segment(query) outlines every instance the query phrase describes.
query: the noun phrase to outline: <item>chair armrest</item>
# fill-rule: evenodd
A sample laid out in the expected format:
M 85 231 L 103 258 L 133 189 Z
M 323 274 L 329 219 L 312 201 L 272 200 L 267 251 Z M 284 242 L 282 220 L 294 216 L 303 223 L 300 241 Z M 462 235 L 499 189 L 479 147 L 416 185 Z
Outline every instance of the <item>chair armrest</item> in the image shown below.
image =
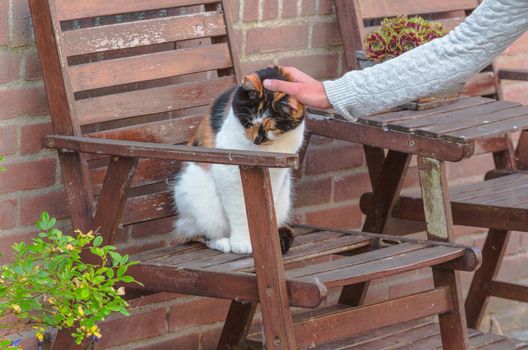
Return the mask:
M 499 79 L 509 80 L 513 80 L 528 81 L 528 70 L 503 69 L 498 70 L 498 75 Z
M 249 166 L 279 168 L 298 167 L 298 158 L 297 154 L 265 152 L 261 152 L 206 148 L 133 141 L 116 140 L 76 136 L 48 135 L 42 138 L 43 147 L 75 152 L 92 153 L 104 155 L 139 158 L 144 158 L 198 162 L 203 163 L 213 163 L 244 166 Z

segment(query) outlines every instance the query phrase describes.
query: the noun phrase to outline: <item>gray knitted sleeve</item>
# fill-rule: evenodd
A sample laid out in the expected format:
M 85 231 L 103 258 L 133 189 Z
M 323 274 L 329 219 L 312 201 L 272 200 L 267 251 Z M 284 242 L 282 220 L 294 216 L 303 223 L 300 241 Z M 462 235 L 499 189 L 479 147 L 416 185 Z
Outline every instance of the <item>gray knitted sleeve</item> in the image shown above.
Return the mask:
M 338 113 L 350 120 L 355 120 L 357 117 L 383 111 L 409 101 L 429 95 L 464 81 L 485 67 L 517 38 L 528 29 L 528 0 L 485 0 L 466 20 L 445 36 L 418 47 L 398 57 L 366 69 L 349 72 L 337 80 L 324 82 L 324 86 L 330 102 Z

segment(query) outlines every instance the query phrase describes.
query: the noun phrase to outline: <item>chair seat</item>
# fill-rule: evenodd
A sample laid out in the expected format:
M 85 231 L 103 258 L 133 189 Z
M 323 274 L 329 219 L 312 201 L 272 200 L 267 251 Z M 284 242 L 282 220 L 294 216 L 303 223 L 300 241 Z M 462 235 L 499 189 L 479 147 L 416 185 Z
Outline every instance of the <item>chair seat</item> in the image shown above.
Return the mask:
M 458 186 L 452 186 L 449 191 L 449 196 L 451 203 L 454 223 L 460 225 L 511 230 L 528 231 L 528 173 L 520 172 L 476 183 Z M 424 214 L 421 196 L 418 192 L 407 196 L 401 196 L 394 207 L 393 216 L 400 219 L 424 221 Z M 370 193 L 362 196 L 360 207 L 364 213 L 368 213 L 372 207 L 372 194 Z
M 423 241 L 357 232 L 341 231 L 329 231 L 303 226 L 294 228 L 295 241 L 291 249 L 284 257 L 291 306 L 310 307 L 317 307 L 326 297 L 327 288 L 363 282 L 425 267 L 429 267 L 455 261 L 463 263 L 456 266 L 467 265 L 461 269 L 472 269 L 477 267 L 479 258 L 478 252 L 466 247 L 427 241 Z M 131 259 L 137 260 L 141 263 L 130 268 L 130 274 L 150 286 L 156 286 L 160 289 L 183 293 L 190 291 L 205 296 L 252 301 L 257 300 L 257 293 L 253 259 L 251 255 L 227 254 L 207 248 L 203 243 L 194 242 L 171 247 L 154 250 L 132 256 Z M 217 285 L 210 281 L 218 281 Z
M 429 317 L 405 323 L 386 327 L 340 340 L 322 344 L 316 347 L 304 347 L 306 348 L 321 350 L 351 349 L 356 350 L 423 350 L 442 349 L 442 345 L 439 326 Z M 509 339 L 503 336 L 490 333 L 484 333 L 469 328 L 469 349 L 507 350 L 520 349 L 528 349 L 528 343 L 519 340 Z

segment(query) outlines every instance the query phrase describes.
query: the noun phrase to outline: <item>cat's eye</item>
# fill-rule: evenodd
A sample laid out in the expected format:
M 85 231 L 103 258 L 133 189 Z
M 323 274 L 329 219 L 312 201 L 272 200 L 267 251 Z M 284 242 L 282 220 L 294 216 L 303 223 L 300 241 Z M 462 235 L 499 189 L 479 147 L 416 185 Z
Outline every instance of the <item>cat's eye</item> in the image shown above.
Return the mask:
M 249 90 L 248 92 L 247 90 L 248 96 L 248 98 L 251 100 L 256 100 L 258 97 L 258 92 L 255 90 Z
M 281 112 L 286 113 L 290 113 L 292 108 L 289 104 L 285 102 L 281 102 L 280 104 L 279 102 L 279 107 L 281 111 Z

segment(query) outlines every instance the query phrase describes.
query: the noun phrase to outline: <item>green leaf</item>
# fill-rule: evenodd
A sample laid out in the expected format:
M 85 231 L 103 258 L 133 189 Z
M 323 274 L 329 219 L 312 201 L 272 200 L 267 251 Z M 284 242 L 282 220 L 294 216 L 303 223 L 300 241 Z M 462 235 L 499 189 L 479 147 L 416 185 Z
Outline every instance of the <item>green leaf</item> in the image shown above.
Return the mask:
M 101 245 L 103 241 L 103 237 L 101 236 L 97 236 L 94 240 L 92 244 L 95 247 L 97 247 Z
M 114 277 L 114 270 L 109 268 L 107 269 L 105 270 L 107 271 L 105 271 L 108 278 L 110 279 Z
M 119 279 L 122 281 L 126 283 L 130 283 L 134 281 L 134 278 L 131 276 L 123 276 Z
M 117 272 L 117 276 L 118 278 L 124 275 L 127 269 L 127 267 L 125 266 L 120 266 Z
M 84 300 L 90 297 L 90 292 L 88 288 L 81 288 L 76 291 L 76 294 L 80 299 Z

